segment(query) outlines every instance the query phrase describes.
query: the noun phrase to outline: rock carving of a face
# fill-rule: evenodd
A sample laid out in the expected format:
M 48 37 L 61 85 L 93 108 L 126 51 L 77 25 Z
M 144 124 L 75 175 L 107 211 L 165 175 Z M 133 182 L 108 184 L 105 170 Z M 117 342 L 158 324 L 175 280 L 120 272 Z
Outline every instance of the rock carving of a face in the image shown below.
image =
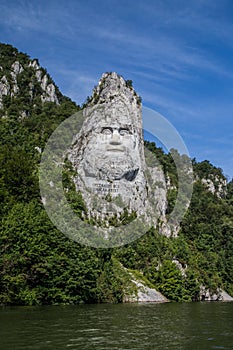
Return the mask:
M 138 148 L 136 134 L 135 136 L 136 130 L 129 123 L 129 116 L 121 114 L 114 109 L 108 111 L 108 113 L 99 124 L 90 131 L 89 141 L 83 155 L 84 162 L 83 165 L 83 169 L 86 177 L 94 177 L 99 180 L 107 180 L 111 181 L 124 179 L 131 181 L 135 179 L 138 171 Z

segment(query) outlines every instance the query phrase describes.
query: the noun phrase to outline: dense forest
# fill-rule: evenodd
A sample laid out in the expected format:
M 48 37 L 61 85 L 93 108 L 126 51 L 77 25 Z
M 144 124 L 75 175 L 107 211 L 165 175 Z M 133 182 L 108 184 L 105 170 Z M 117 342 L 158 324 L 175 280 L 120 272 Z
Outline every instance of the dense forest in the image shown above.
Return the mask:
M 233 181 L 227 181 L 221 169 L 215 167 L 208 161 L 199 162 L 192 160 L 195 177 L 193 194 L 190 207 L 183 220 L 177 237 L 169 238 L 152 229 L 146 235 L 124 247 L 108 249 L 97 249 L 83 246 L 65 237 L 52 223 L 48 217 L 41 201 L 38 180 L 38 174 L 41 154 L 50 135 L 62 121 L 82 108 L 60 93 L 57 87 L 45 69 L 40 67 L 38 62 L 9 45 L 0 44 L 0 90 L 1 94 L 0 113 L 0 208 L 1 217 L 0 238 L 0 304 L 34 305 L 39 304 L 109 302 L 123 302 L 126 288 L 130 286 L 129 276 L 124 268 L 137 274 L 172 301 L 200 301 L 200 287 L 204 286 L 212 293 L 217 293 L 220 287 L 233 296 L 233 278 L 232 274 L 233 258 Z M 177 174 L 171 154 L 165 152 L 154 143 L 145 142 L 145 146 L 156 155 L 172 185 L 167 193 L 168 207 L 167 212 L 171 211 L 175 201 L 177 190 Z M 82 199 L 77 197 L 77 209 L 84 205 Z

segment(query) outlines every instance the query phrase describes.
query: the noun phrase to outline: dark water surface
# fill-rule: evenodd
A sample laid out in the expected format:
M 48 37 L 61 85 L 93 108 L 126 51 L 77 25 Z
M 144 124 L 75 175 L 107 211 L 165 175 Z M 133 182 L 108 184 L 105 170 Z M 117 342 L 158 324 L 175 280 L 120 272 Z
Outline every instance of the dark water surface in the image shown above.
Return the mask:
M 0 307 L 0 350 L 43 349 L 51 349 L 58 350 L 63 349 L 100 350 L 104 349 L 115 350 L 173 349 L 196 350 L 219 349 L 233 349 L 233 303 L 216 303 L 194 303 L 180 304 L 176 303 L 160 304 L 139 304 L 105 305 L 57 306 L 31 307 Z

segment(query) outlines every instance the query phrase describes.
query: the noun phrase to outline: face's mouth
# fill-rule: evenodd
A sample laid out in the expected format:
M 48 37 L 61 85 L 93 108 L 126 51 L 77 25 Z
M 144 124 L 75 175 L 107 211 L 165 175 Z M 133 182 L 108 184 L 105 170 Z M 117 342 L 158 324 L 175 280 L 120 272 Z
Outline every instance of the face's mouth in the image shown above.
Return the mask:
M 111 146 L 107 146 L 107 150 L 106 148 L 107 151 L 118 152 L 124 152 L 125 151 L 125 147 L 121 146 L 113 146 L 115 147 Z

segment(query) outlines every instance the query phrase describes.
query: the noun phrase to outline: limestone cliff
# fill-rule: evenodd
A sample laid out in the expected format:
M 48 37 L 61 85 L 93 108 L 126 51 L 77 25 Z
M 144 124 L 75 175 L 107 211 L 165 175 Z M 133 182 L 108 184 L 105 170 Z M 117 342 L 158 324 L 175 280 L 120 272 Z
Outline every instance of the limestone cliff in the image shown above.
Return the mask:
M 233 302 L 233 297 L 232 297 L 225 291 L 220 288 L 218 288 L 216 292 L 212 292 L 207 288 L 205 286 L 201 285 L 200 288 L 200 300 L 203 301 L 218 301 L 229 302 Z
M 169 300 L 157 290 L 154 287 L 148 280 L 147 281 L 143 275 L 142 274 L 141 279 L 138 275 L 137 278 L 132 272 L 128 274 L 130 274 L 132 283 L 135 285 L 136 289 L 135 293 L 128 294 L 126 293 L 124 297 L 124 302 L 128 302 L 132 303 L 136 302 L 143 303 L 162 303 L 169 302 Z
M 214 194 L 216 194 L 218 198 L 222 198 L 226 197 L 227 191 L 227 180 L 222 177 L 215 175 L 210 174 L 208 178 L 202 178 L 201 181 L 205 186 L 207 190 Z
M 120 220 L 121 216 L 126 212 L 141 218 L 152 225 L 156 225 L 158 218 L 165 217 L 166 203 L 166 184 L 163 172 L 158 162 L 154 161 L 154 167 L 147 165 L 144 149 L 141 104 L 140 98 L 136 93 L 131 84 L 115 73 L 104 73 L 84 111 L 85 120 L 80 131 L 76 136 L 68 158 L 75 168 L 76 174 L 74 180 L 77 191 L 81 191 L 89 212 L 89 216 L 106 222 L 115 218 Z
M 15 100 L 19 98 L 18 104 L 23 103 L 21 114 L 22 117 L 26 116 L 28 111 L 28 103 L 37 106 L 39 99 L 42 103 L 47 102 L 54 102 L 55 104 L 59 104 L 59 93 L 58 89 L 49 75 L 44 68 L 41 67 L 36 59 L 32 60 L 27 56 L 20 53 L 14 48 L 9 45 L 0 44 L 0 58 L 3 63 L 0 67 L 0 109 L 3 109 Z

